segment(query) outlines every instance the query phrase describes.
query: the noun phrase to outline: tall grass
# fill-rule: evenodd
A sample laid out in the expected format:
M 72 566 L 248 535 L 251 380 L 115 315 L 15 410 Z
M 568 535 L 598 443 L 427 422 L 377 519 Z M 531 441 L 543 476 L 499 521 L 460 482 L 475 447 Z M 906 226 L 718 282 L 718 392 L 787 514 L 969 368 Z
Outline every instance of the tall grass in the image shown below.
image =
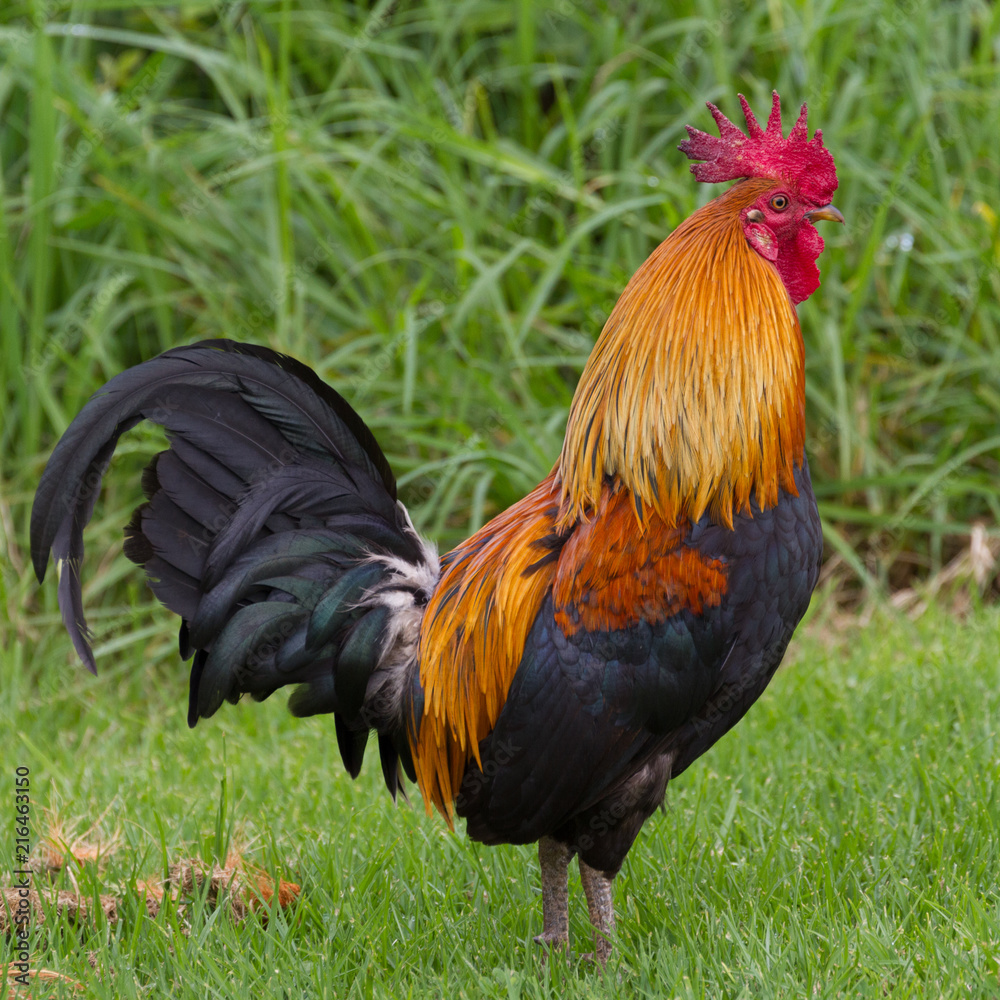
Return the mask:
M 822 289 L 800 308 L 808 351 L 809 452 L 830 548 L 866 588 L 886 587 L 936 570 L 967 541 L 973 521 L 1000 521 L 1000 236 L 996 136 L 1000 134 L 999 7 L 975 2 L 678 3 L 630 2 L 439 0 L 354 6 L 317 0 L 122 3 L 118 0 L 35 0 L 4 4 L 0 17 L 0 299 L 5 600 L 16 619 L 29 598 L 23 547 L 30 496 L 49 448 L 90 393 L 113 374 L 176 343 L 220 335 L 263 342 L 303 358 L 355 403 L 385 447 L 420 525 L 446 547 L 533 487 L 555 460 L 578 373 L 620 289 L 655 244 L 719 187 L 695 184 L 676 145 L 686 122 L 708 127 L 707 98 L 735 115 L 738 90 L 762 113 L 775 86 L 791 109 L 804 99 L 838 161 L 844 232 L 827 226 Z M 110 553 L 135 490 L 118 479 L 110 485 L 91 551 Z M 102 562 L 101 586 L 124 574 L 124 563 Z M 141 433 L 131 449 L 150 450 Z

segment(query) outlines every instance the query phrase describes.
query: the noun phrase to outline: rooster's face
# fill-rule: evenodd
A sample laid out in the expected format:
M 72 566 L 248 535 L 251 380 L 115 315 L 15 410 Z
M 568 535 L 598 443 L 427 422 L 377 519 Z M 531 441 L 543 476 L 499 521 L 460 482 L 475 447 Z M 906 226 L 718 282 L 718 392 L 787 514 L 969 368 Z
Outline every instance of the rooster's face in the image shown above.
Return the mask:
M 756 252 L 776 266 L 793 301 L 797 303 L 808 297 L 819 286 L 819 273 L 814 262 L 824 248 L 824 243 L 812 224 L 819 220 L 844 222 L 843 215 L 831 204 L 817 205 L 805 198 L 790 185 L 780 184 L 763 193 L 740 214 L 743 231 L 749 244 Z

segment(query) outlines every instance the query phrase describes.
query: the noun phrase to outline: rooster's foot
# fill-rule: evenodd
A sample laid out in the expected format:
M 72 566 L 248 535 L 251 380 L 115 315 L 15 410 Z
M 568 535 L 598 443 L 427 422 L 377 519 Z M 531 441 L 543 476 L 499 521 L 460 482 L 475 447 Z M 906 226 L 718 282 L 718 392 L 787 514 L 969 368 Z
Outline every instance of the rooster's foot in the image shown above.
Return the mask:
M 540 945 L 547 946 L 549 950 L 568 948 L 568 866 L 573 854 L 568 846 L 550 837 L 544 837 L 539 840 L 538 848 L 541 871 L 543 914 L 543 932 L 534 939 Z
M 544 947 L 548 950 L 564 950 L 568 948 L 568 933 L 548 933 L 544 932 L 535 936 L 533 940 L 537 944 Z
M 595 951 L 583 957 L 592 960 L 604 967 L 613 950 L 612 939 L 615 927 L 615 919 L 612 892 L 613 876 L 591 867 L 581 859 L 579 863 L 581 878 L 588 905 L 589 914 L 594 930 Z

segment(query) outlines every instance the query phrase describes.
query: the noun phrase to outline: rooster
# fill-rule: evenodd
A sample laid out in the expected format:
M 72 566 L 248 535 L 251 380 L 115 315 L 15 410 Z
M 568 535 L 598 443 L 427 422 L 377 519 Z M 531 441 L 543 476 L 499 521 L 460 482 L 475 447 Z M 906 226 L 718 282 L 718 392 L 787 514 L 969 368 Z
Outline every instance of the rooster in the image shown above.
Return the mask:
M 785 138 L 777 92 L 764 128 L 741 95 L 746 134 L 709 103 L 720 137 L 691 128 L 681 145 L 699 182 L 739 181 L 684 221 L 637 270 L 609 316 L 575 391 L 561 454 L 551 473 L 534 491 L 442 557 L 414 528 L 374 436 L 345 400 L 298 361 L 261 347 L 221 340 L 175 348 L 112 379 L 87 403 L 56 446 L 38 488 L 31 519 L 32 558 L 41 582 L 51 552 L 61 570 L 58 593 L 63 619 L 82 662 L 95 671 L 82 605 L 83 532 L 119 436 L 145 418 L 165 427 L 170 443 L 142 474 L 145 499 L 125 529 L 124 553 L 143 568 L 158 599 L 181 617 L 180 654 L 191 658 L 188 725 L 247 694 L 260 701 L 288 684 L 295 716 L 331 713 L 345 768 L 356 777 L 373 729 L 385 782 L 394 798 L 405 773 L 451 824 L 457 814 L 477 842 L 539 844 L 544 945 L 568 945 L 568 866 L 576 855 L 601 963 L 609 957 L 614 926 L 612 883 L 643 824 L 664 800 L 666 786 L 731 728 L 765 690 L 811 597 L 821 556 L 821 530 L 804 449 L 804 349 L 795 307 L 818 287 L 821 240 L 813 222 L 844 219 L 830 203 L 838 181 L 820 131 L 808 138 L 805 107 Z

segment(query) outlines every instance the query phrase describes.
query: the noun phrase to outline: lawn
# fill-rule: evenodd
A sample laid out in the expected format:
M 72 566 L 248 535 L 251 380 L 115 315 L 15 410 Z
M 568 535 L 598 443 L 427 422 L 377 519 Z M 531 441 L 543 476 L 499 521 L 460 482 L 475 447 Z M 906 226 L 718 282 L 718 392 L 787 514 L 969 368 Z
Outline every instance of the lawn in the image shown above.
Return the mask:
M 1000 840 L 997 817 L 1000 588 L 987 554 L 1000 552 L 1000 73 L 1000 5 L 849 0 L 664 4 L 659 0 L 388 0 L 356 5 L 325 0 L 10 0 L 0 8 L 0 752 L 12 842 L 15 766 L 30 768 L 33 824 L 103 857 L 54 875 L 55 887 L 115 901 L 115 920 L 94 911 L 76 924 L 49 908 L 31 943 L 35 967 L 60 973 L 38 995 L 198 997 L 516 996 L 875 997 L 1000 996 Z M 532 848 L 479 849 L 424 812 L 418 796 L 392 806 L 371 759 L 356 784 L 343 773 L 330 720 L 294 721 L 276 698 L 224 711 L 192 732 L 185 727 L 186 682 L 171 621 L 120 552 L 121 530 L 139 494 L 137 474 L 162 437 L 140 428 L 124 439 L 89 529 L 85 595 L 100 668 L 96 681 L 75 664 L 57 613 L 53 579 L 40 588 L 29 568 L 27 528 L 31 499 L 51 446 L 89 395 L 119 370 L 176 344 L 219 335 L 263 343 L 305 360 L 357 407 L 384 446 L 416 524 L 445 550 L 530 490 L 552 468 L 579 372 L 619 291 L 657 242 L 721 187 L 696 184 L 677 146 L 686 123 L 709 128 L 708 99 L 736 117 L 738 90 L 763 114 L 775 86 L 789 111 L 804 101 L 838 163 L 844 230 L 824 226 L 823 285 L 800 309 L 807 354 L 807 446 L 827 544 L 824 584 L 781 672 L 747 719 L 669 789 L 665 814 L 651 819 L 618 880 L 619 945 L 604 977 L 578 958 L 590 945 L 578 883 L 572 909 L 573 955 L 544 963 L 531 939 L 541 928 L 537 862 Z M 235 852 L 269 876 L 301 887 L 293 903 L 237 917 L 197 892 L 149 912 L 134 883 L 160 880 L 182 859 L 223 860 Z
M 34 818 L 94 844 L 118 841 L 105 863 L 74 871 L 82 894 L 119 896 L 118 921 L 50 919 L 33 936 L 33 962 L 82 983 L 92 997 L 604 997 L 1000 997 L 1000 839 L 996 832 L 1000 795 L 1000 665 L 995 651 L 1000 618 L 996 608 L 978 610 L 961 623 L 934 611 L 915 621 L 880 613 L 866 625 L 825 619 L 819 606 L 766 694 L 743 722 L 668 790 L 665 812 L 648 822 L 615 885 L 620 924 L 616 950 L 604 976 L 578 956 L 589 948 L 587 915 L 578 882 L 571 884 L 573 955 L 545 963 L 531 937 L 542 929 L 537 859 L 532 847 L 483 848 L 425 814 L 418 796 L 392 806 L 372 759 L 353 784 L 339 762 L 330 720 L 295 721 L 276 697 L 263 705 L 242 704 L 187 730 L 183 668 L 175 664 L 143 665 L 141 654 L 105 657 L 96 681 L 73 663 L 67 643 L 53 625 L 36 653 L 47 665 L 37 676 L 10 654 L 4 660 L 0 699 L 6 780 L 17 763 L 31 767 Z M 132 887 L 136 879 L 158 879 L 178 858 L 223 855 L 233 847 L 275 877 L 302 885 L 295 904 L 238 922 L 200 897 L 182 911 L 167 905 L 152 919 Z M 74 887 L 65 871 L 54 884 Z

